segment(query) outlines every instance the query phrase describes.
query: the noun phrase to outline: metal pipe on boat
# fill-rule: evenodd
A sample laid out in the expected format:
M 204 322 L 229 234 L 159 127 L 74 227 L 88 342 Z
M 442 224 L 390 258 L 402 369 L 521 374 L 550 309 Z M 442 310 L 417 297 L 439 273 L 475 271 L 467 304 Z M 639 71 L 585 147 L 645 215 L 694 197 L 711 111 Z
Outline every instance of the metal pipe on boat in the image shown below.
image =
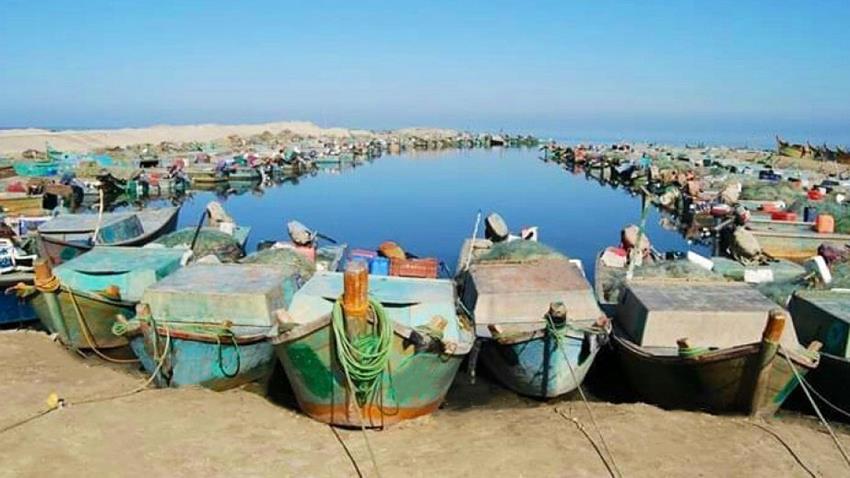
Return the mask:
M 782 335 L 787 319 L 785 312 L 780 309 L 774 309 L 769 312 L 767 321 L 762 337 L 760 349 L 757 356 L 755 364 L 756 366 L 753 378 L 753 392 L 751 396 L 750 411 L 750 416 L 757 416 L 762 402 L 764 401 L 768 386 L 769 379 L 772 369 L 773 361 L 777 353 Z
M 39 259 L 33 264 L 34 278 L 34 282 L 38 290 L 44 298 L 53 329 L 67 345 L 73 349 L 76 349 L 69 335 L 67 327 L 58 299 L 58 293 L 60 289 L 58 281 L 53 274 L 50 264 L 46 259 Z M 51 283 L 51 286 L 44 286 Z
M 361 260 L 352 260 L 346 266 L 344 274 L 344 285 L 342 305 L 346 321 L 346 329 L 350 339 L 368 334 L 368 324 L 367 319 L 369 306 L 368 293 L 368 268 L 365 262 Z

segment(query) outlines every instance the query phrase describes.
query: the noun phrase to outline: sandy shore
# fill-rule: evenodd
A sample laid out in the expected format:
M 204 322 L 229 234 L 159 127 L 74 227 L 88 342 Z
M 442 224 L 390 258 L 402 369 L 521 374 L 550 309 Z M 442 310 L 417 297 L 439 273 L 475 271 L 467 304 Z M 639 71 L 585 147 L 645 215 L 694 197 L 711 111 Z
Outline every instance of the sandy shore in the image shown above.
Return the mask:
M 340 128 L 322 128 L 310 122 L 293 121 L 256 124 L 228 125 L 211 124 L 193 125 L 160 125 L 142 128 L 52 131 L 41 129 L 20 129 L 0 130 L 0 154 L 14 154 L 30 149 L 44 150 L 46 142 L 56 149 L 65 151 L 84 152 L 92 149 L 150 143 L 155 144 L 165 141 L 174 142 L 207 142 L 226 138 L 231 135 L 237 135 L 245 137 L 266 132 L 278 133 L 286 129 L 299 136 L 317 136 L 343 138 L 353 136 L 363 137 L 376 136 L 371 131 Z M 429 128 L 407 128 L 393 132 L 399 134 L 430 136 L 446 136 L 456 133 L 452 130 Z
M 352 476 L 357 475 L 340 442 L 344 443 L 367 477 L 375 475 L 360 431 L 338 430 L 339 439 L 330 428 L 301 415 L 292 405 L 278 404 L 263 395 L 260 386 L 220 393 L 194 388 L 144 391 L 133 395 L 94 403 L 78 404 L 82 399 L 113 396 L 135 388 L 145 381 L 142 374 L 71 355 L 41 332 L 0 332 L 0 395 L 3 399 L 0 428 L 44 409 L 46 396 L 55 391 L 71 405 L 0 434 L 0 476 L 47 476 L 58 475 L 117 476 Z M 460 376 L 445 405 L 437 414 L 369 434 L 382 476 L 608 476 L 605 467 L 587 439 L 568 417 L 573 417 L 593 434 L 591 423 L 582 403 L 573 399 L 547 403 L 526 400 L 489 383 L 468 384 L 466 376 Z M 624 476 L 809 476 L 791 454 L 772 436 L 743 417 L 720 417 L 699 413 L 665 411 L 643 404 L 592 403 L 591 407 Z M 847 476 L 849 471 L 830 439 L 812 419 L 791 414 L 768 420 L 765 424 L 781 436 L 809 468 L 821 476 Z M 850 446 L 850 436 L 845 428 L 839 433 L 846 446 Z

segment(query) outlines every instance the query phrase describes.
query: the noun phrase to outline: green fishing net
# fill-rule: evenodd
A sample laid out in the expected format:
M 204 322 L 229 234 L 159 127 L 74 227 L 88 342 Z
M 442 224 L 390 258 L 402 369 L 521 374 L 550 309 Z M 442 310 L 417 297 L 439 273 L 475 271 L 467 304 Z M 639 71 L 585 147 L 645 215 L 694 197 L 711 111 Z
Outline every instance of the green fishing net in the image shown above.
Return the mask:
M 541 259 L 566 259 L 567 257 L 554 249 L 536 241 L 522 240 L 516 240 L 512 241 L 496 243 L 486 252 L 480 255 L 475 262 L 528 262 Z
M 263 250 L 249 255 L 239 261 L 240 263 L 249 264 L 259 264 L 272 265 L 281 270 L 287 275 L 298 275 L 305 280 L 309 279 L 316 271 L 315 265 L 301 254 L 294 250 L 287 248 L 276 248 Z
M 805 272 L 804 266 L 785 260 L 779 260 L 762 266 L 751 267 L 751 268 L 770 269 L 772 272 L 774 280 L 779 281 L 788 280 L 796 277 Z M 721 257 L 712 257 L 712 261 L 714 265 L 713 271 L 728 279 L 736 281 L 743 281 L 746 267 L 739 262 L 732 259 Z
M 794 188 L 790 183 L 786 182 L 772 183 L 766 182 L 743 183 L 740 198 L 744 200 L 751 200 L 772 201 L 779 200 L 783 201 L 787 204 L 790 204 L 804 196 L 800 190 Z
M 721 281 L 725 280 L 723 276 L 699 266 L 687 260 L 665 260 L 645 264 L 634 268 L 633 279 L 683 279 L 689 281 Z M 619 301 L 620 294 L 627 284 L 626 275 L 629 268 L 609 268 L 604 271 L 597 271 L 597 274 L 604 273 L 597 279 L 602 283 L 603 302 L 614 303 Z
M 794 201 L 788 208 L 788 210 L 797 213 L 799 221 L 803 219 L 803 212 L 806 207 L 812 207 L 816 209 L 818 214 L 827 214 L 832 216 L 835 221 L 835 233 L 850 234 L 850 207 L 845 204 L 840 204 L 836 202 L 834 195 L 830 195 L 821 201 L 814 201 L 803 198 Z
M 243 257 L 244 253 L 238 241 L 232 236 L 224 232 L 214 229 L 202 228 L 199 234 L 193 250 L 194 256 L 200 258 L 209 255 L 215 255 L 220 261 L 225 263 L 234 262 Z M 195 228 L 184 228 L 161 237 L 154 242 L 168 247 L 190 247 L 196 230 Z

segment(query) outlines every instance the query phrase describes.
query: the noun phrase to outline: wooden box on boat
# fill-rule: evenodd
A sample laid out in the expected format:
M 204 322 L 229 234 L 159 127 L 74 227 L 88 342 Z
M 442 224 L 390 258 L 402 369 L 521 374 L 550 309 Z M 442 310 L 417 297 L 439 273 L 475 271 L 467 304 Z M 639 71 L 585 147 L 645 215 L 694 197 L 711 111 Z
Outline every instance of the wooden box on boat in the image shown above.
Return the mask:
M 821 352 L 841 357 L 850 358 L 850 292 L 810 290 L 799 290 L 793 295 L 789 304 L 789 309 L 792 315 L 796 332 L 803 344 L 815 340 L 820 341 L 823 345 Z
M 91 292 L 105 289 L 110 286 L 117 286 L 124 301 L 138 302 L 148 287 L 180 268 L 182 259 L 185 252 L 180 250 L 163 248 L 107 247 L 97 246 L 88 253 L 62 264 L 55 269 L 54 273 L 64 285 L 79 291 Z
M 635 344 L 644 347 L 676 347 L 677 339 L 686 338 L 695 346 L 723 348 L 760 341 L 770 310 L 777 309 L 777 305 L 748 284 L 723 282 L 719 283 L 703 282 L 678 283 L 665 281 L 641 280 L 630 282 L 617 308 L 617 327 L 626 333 Z M 792 327 L 786 327 L 782 335 L 783 343 L 789 347 L 798 347 L 797 338 Z
M 275 323 L 274 311 L 286 307 L 286 283 L 290 280 L 285 274 L 272 267 L 243 264 L 195 264 L 180 270 L 146 290 L 142 301 L 149 305 L 153 317 L 171 322 L 195 323 L 200 322 L 218 323 L 229 322 L 234 325 L 267 328 Z
M 488 326 L 502 324 L 521 324 L 545 326 L 545 315 L 551 302 L 561 302 L 566 303 L 568 318 L 575 321 L 594 321 L 602 315 L 590 285 L 577 265 L 566 259 L 543 259 L 526 263 L 506 262 L 472 263 L 468 270 L 469 277 L 465 284 L 463 302 L 473 309 L 478 336 L 490 336 Z

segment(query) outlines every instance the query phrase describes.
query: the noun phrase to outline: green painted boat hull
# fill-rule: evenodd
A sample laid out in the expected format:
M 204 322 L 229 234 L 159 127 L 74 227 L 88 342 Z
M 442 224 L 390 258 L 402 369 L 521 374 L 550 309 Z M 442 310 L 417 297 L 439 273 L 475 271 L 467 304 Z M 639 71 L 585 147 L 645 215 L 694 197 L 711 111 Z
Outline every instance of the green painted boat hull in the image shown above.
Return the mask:
M 716 413 L 754 413 L 760 415 L 772 415 L 799 384 L 780 350 L 773 358 L 765 392 L 756 410 L 751 410 L 755 387 L 751 379 L 755 369 L 767 365 L 757 363 L 759 359 L 760 344 L 751 344 L 713 351 L 689 358 L 672 355 L 654 355 L 614 333 L 611 338 L 626 377 L 633 388 L 643 400 L 667 409 L 701 410 Z M 803 375 L 816 366 L 817 362 L 792 353 L 790 357 L 797 371 Z
M 383 375 L 380 393 L 369 403 L 365 404 L 362 411 L 362 423 L 368 427 L 380 427 L 431 413 L 438 409 L 455 377 L 464 356 L 439 354 L 428 351 L 418 351 L 396 332 L 393 337 L 388 369 Z M 328 322 L 311 332 L 291 340 L 278 339 L 275 346 L 276 353 L 283 366 L 301 409 L 312 418 L 329 424 L 352 427 L 361 425 L 361 415 L 356 405 L 356 401 L 346 385 L 346 378 L 336 358 L 330 324 Z
M 110 300 L 93 294 L 73 292 L 80 311 L 79 316 L 67 289 L 54 292 L 38 292 L 30 296 L 31 304 L 43 326 L 52 333 L 58 334 L 61 341 L 72 348 L 85 349 L 108 349 L 125 348 L 129 344 L 125 337 L 115 336 L 112 332 L 112 326 L 119 314 L 131 319 L 135 314 L 135 303 Z M 59 306 L 57 315 L 49 305 L 50 296 L 55 297 Z M 91 340 L 87 340 L 82 328 L 84 327 Z

